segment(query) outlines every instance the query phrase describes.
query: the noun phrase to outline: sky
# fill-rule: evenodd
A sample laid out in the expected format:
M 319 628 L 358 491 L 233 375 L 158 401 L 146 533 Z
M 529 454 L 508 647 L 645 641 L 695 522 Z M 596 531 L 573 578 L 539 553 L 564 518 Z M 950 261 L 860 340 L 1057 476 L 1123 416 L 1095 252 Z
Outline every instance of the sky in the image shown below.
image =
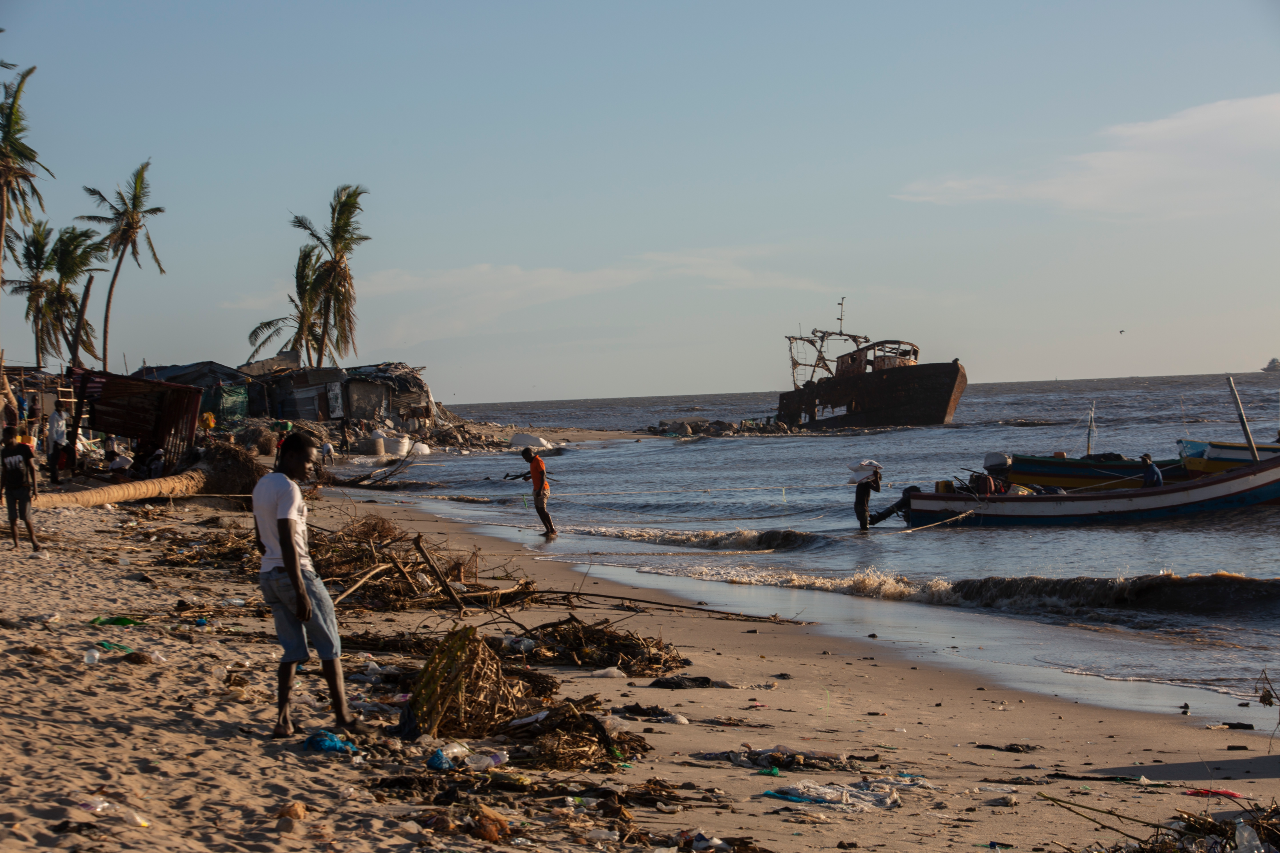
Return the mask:
M 367 186 L 362 226 L 371 239 L 350 258 L 357 284 L 358 350 L 343 365 L 403 361 L 419 367 L 442 403 L 785 390 L 790 384 L 785 335 L 834 325 L 844 296 L 847 331 L 919 344 L 923 361 L 962 360 L 971 382 L 1255 371 L 1280 352 L 1276 334 L 1277 228 L 1280 224 L 1280 2 L 958 2 L 332 3 L 12 2 L 0 2 L 0 58 L 37 69 L 25 93 L 32 145 L 56 178 L 41 181 L 48 220 L 58 228 L 94 210 L 82 186 L 112 191 L 148 158 L 157 216 L 150 231 L 167 274 L 125 261 L 113 304 L 110 370 L 211 359 L 236 366 L 249 356 L 248 333 L 259 321 L 284 314 L 302 233 L 289 226 L 293 213 L 321 220 L 337 185 Z M 10 364 L 34 359 L 18 298 L 0 295 L 0 340 Z M 102 319 L 99 273 L 89 316 Z

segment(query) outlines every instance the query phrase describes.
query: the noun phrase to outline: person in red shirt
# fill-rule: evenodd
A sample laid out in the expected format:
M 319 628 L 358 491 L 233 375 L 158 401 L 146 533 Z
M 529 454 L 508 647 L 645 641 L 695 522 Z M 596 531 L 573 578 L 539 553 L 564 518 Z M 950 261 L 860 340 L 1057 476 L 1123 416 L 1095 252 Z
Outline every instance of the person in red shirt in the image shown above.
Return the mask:
M 546 479 L 546 465 L 531 448 L 527 447 L 522 452 L 522 457 L 530 464 L 530 472 L 521 478 L 527 481 L 532 480 L 534 503 L 537 512 L 544 525 L 546 536 L 554 536 L 557 532 L 547 510 L 547 502 L 550 492 Z

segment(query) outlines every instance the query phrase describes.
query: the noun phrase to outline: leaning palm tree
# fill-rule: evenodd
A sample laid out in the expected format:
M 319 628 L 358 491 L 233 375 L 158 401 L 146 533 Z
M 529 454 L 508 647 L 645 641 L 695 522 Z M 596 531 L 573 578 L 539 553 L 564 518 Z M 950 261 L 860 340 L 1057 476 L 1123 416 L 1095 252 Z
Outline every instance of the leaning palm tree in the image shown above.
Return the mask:
M 315 277 L 315 288 L 321 329 L 314 366 L 321 366 L 331 342 L 330 361 L 356 351 L 355 332 L 357 320 L 355 312 L 356 297 L 353 278 L 349 265 L 349 257 L 356 247 L 372 238 L 361 233 L 356 217 L 362 210 L 360 198 L 369 191 L 360 185 L 342 185 L 336 189 L 330 205 L 330 219 L 322 235 L 307 217 L 295 215 L 291 222 L 293 226 L 308 233 L 327 256 L 318 266 Z
M 75 334 L 77 323 L 83 323 L 80 346 L 92 359 L 98 357 L 94 341 L 96 332 L 91 322 L 80 320 L 81 306 L 87 301 L 93 278 L 92 273 L 103 272 L 104 268 L 93 266 L 107 258 L 109 251 L 106 239 L 100 239 L 93 229 L 61 228 L 52 249 L 53 263 L 57 278 L 47 289 L 45 300 L 51 323 L 57 334 L 53 354 L 61 358 L 63 342 L 76 356 Z M 88 273 L 89 279 L 82 294 L 77 291 L 79 280 Z
M 315 285 L 316 273 L 322 259 L 320 245 L 308 244 L 300 248 L 295 268 L 295 294 L 288 297 L 292 310 L 292 314 L 261 322 L 250 332 L 247 342 L 254 347 L 248 360 L 252 362 L 259 352 L 288 329 L 294 329 L 286 346 L 304 354 L 308 364 L 312 364 L 313 350 L 317 349 L 320 330 L 319 318 L 316 308 L 316 292 Z
M 154 248 L 146 223 L 149 218 L 164 212 L 164 207 L 146 207 L 151 193 L 147 175 L 150 164 L 149 159 L 136 169 L 124 190 L 117 187 L 114 204 L 101 191 L 85 186 L 84 190 L 100 208 L 104 208 L 111 212 L 109 216 L 86 215 L 76 219 L 109 226 L 105 239 L 113 257 L 117 259 L 107 296 L 104 315 L 102 362 L 104 370 L 109 370 L 109 323 L 114 292 L 125 255 L 130 253 L 138 266 L 142 268 L 138 244 L 139 238 L 144 237 L 154 263 L 162 275 L 165 271 Z
M 27 81 L 35 70 L 34 66 L 21 73 L 15 81 L 4 84 L 3 101 L 0 105 L 0 247 L 7 249 L 12 245 L 8 235 L 8 222 L 16 216 L 24 224 L 32 222 L 31 200 L 34 199 L 43 211 L 43 200 L 35 183 L 37 167 L 53 177 L 53 173 L 39 162 L 37 152 L 28 145 L 24 138 L 28 129 L 20 101 Z M 0 269 L 3 263 L 3 252 L 0 252 Z

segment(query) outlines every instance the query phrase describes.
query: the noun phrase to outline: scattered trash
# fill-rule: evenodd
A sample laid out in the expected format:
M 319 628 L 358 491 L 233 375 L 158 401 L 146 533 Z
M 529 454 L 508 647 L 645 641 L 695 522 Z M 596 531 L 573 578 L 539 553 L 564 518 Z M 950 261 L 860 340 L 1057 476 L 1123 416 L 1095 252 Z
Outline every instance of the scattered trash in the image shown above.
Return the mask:
M 629 675 L 616 667 L 610 667 L 605 669 L 594 671 L 588 674 L 588 677 L 599 678 L 627 678 Z
M 95 648 L 91 648 L 84 653 L 83 659 L 85 664 L 92 665 L 99 663 L 100 658 L 100 654 L 99 650 Z
M 657 678 L 647 686 L 652 688 L 667 689 L 694 689 L 709 688 L 713 686 L 710 678 L 705 676 L 695 677 L 678 675 L 666 677 Z
M 99 616 L 91 620 L 90 624 L 96 625 L 115 626 L 135 626 L 144 623 L 140 620 L 136 620 L 127 616 L 104 617 Z
M 1027 753 L 1044 749 L 1044 746 L 1036 745 L 1011 743 L 1003 746 L 988 744 L 978 744 L 975 748 L 981 749 L 994 750 L 1012 753 Z
M 358 753 L 359 751 L 354 744 L 341 739 L 330 731 L 322 730 L 310 735 L 303 743 L 303 749 L 312 751 L 331 752 Z

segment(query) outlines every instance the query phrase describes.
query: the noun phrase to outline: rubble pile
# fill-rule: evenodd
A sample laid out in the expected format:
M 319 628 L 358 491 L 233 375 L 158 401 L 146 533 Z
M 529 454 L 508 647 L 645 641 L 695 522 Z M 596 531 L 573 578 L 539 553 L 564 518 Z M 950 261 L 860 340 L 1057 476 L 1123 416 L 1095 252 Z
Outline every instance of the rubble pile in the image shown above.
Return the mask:
M 459 420 L 459 422 L 440 425 L 428 434 L 423 434 L 423 439 L 428 441 L 432 446 L 465 449 L 469 451 L 485 451 L 510 450 L 510 445 L 507 439 L 481 431 L 483 426 Z
M 662 421 L 656 426 L 647 427 L 648 434 L 672 437 L 704 436 L 719 437 L 742 435 L 762 435 L 789 434 L 793 431 L 786 424 L 775 422 L 771 419 L 755 420 L 744 420 L 736 423 L 720 420 L 710 421 L 704 418 L 691 418 L 674 421 Z

